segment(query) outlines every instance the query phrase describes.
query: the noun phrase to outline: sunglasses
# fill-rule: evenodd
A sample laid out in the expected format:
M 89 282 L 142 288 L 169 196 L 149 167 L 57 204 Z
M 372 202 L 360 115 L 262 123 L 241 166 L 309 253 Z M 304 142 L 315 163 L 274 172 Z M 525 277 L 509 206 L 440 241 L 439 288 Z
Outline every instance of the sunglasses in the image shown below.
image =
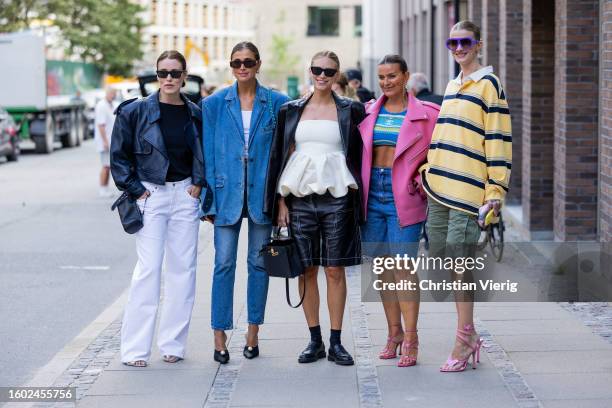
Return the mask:
M 446 40 L 446 47 L 451 51 L 456 51 L 459 47 L 464 50 L 468 50 L 472 48 L 480 42 L 470 37 L 464 37 L 462 38 L 450 38 Z
M 177 79 L 181 77 L 181 75 L 186 71 L 182 70 L 169 70 L 171 71 L 163 70 L 157 70 L 156 73 L 158 78 L 162 79 L 167 78 L 169 74 L 172 78 Z
M 325 68 L 325 69 L 320 67 L 312 66 L 310 68 L 312 74 L 316 76 L 320 76 L 323 72 L 326 77 L 333 77 L 338 71 L 337 69 Z
M 247 69 L 255 67 L 257 65 L 258 61 L 251 59 L 246 59 L 242 60 L 238 59 L 231 60 L 229 64 L 231 68 L 238 69 L 243 65 Z

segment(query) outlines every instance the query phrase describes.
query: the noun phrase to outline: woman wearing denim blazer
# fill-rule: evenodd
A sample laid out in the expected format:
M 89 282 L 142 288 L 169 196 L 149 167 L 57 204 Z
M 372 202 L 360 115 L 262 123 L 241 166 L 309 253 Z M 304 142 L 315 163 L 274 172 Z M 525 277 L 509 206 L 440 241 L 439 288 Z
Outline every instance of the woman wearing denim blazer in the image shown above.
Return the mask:
M 247 290 L 248 330 L 243 355 L 250 359 L 258 356 L 258 327 L 263 323 L 268 287 L 268 277 L 258 252 L 271 234 L 271 219 L 262 212 L 265 183 L 271 144 L 279 108 L 289 97 L 261 86 L 255 77 L 261 66 L 260 55 L 255 45 L 249 42 L 241 42 L 234 46 L 229 63 L 236 81 L 232 86 L 221 90 L 208 97 L 202 102 L 204 151 L 206 163 L 206 178 L 209 188 L 213 190 L 213 203 L 209 211 L 200 215 L 214 224 L 214 238 L 215 256 L 212 292 L 211 325 L 214 331 L 215 345 L 214 360 L 224 364 L 229 361 L 225 330 L 233 330 L 233 298 L 238 240 L 243 218 L 248 218 L 248 254 L 247 258 L 248 276 Z

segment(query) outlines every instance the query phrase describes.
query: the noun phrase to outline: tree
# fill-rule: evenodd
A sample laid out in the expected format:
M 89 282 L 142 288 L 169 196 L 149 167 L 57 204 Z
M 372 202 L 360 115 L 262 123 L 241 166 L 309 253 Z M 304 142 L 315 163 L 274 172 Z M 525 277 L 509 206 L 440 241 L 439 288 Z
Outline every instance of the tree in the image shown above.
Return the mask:
M 288 75 L 295 74 L 297 64 L 299 63 L 300 57 L 290 53 L 291 46 L 293 42 L 293 38 L 279 34 L 272 34 L 271 57 L 270 67 L 268 70 L 270 76 L 276 80 L 282 79 L 284 80 Z M 285 13 L 284 9 L 281 9 L 275 22 L 280 25 L 285 21 Z
M 65 42 L 67 54 L 95 64 L 104 71 L 116 75 L 130 75 L 135 60 L 143 58 L 141 33 L 144 23 L 138 14 L 143 11 L 142 7 L 129 0 L 49 0 L 45 1 L 35 0 L 18 1 L 12 0 L 0 0 L 2 5 L 0 9 L 0 31 L 13 31 L 31 27 L 33 20 L 46 20 L 60 29 L 62 38 Z

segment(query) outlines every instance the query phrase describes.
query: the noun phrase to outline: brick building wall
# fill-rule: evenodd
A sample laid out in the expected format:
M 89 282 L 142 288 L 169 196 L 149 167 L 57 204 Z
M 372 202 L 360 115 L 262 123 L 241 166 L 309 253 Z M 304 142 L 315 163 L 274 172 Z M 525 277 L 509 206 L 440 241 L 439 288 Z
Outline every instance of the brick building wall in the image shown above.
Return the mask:
M 517 67 L 522 67 L 523 61 L 523 0 L 500 0 L 499 7 L 499 66 L 498 73 L 506 94 L 511 112 L 513 145 L 513 171 L 510 182 L 510 189 L 507 199 L 508 203 L 519 203 L 521 199 L 522 181 L 521 173 L 522 159 L 522 111 L 523 71 Z
M 481 22 L 482 38 L 485 46 L 483 47 L 482 54 L 482 61 L 484 65 L 492 65 L 497 73 L 499 69 L 499 42 L 500 38 L 499 21 L 499 0 L 482 0 Z
M 599 129 L 600 133 L 599 148 L 600 170 L 599 177 L 600 181 L 599 190 L 600 197 L 599 204 L 599 236 L 602 241 L 612 243 L 612 0 L 601 1 L 600 10 L 600 84 L 600 118 Z
M 524 85 L 523 89 L 522 142 L 522 194 L 523 222 L 527 229 L 531 231 L 531 238 L 548 238 L 553 228 L 553 172 L 554 140 L 554 54 L 555 28 L 554 14 L 550 12 L 554 9 L 554 0 L 525 0 L 523 4 L 523 73 Z
M 479 26 L 482 26 L 482 0 L 472 0 L 468 2 L 468 19 L 473 22 Z
M 598 87 L 599 21 L 599 0 L 557 0 L 555 18 L 556 22 L 555 95 L 555 129 L 554 226 L 555 238 L 562 241 L 573 240 L 593 240 L 597 238 L 597 214 L 598 126 Z

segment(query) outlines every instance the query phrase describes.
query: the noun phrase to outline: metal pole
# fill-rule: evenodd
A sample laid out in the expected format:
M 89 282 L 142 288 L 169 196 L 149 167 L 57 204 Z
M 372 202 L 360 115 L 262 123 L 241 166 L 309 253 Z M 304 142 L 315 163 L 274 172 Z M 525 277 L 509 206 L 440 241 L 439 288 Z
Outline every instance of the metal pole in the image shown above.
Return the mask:
M 436 51 L 435 42 L 435 21 L 434 4 L 434 0 L 430 0 L 430 81 L 431 87 L 430 91 L 434 93 L 435 85 L 435 49 Z
M 454 10 L 455 24 L 459 22 L 460 20 L 460 15 L 459 17 L 460 9 L 460 0 L 454 0 Z M 455 65 L 455 77 L 459 75 L 460 69 L 459 64 L 455 62 L 454 67 Z M 487 0 L 482 0 L 485 1 Z

